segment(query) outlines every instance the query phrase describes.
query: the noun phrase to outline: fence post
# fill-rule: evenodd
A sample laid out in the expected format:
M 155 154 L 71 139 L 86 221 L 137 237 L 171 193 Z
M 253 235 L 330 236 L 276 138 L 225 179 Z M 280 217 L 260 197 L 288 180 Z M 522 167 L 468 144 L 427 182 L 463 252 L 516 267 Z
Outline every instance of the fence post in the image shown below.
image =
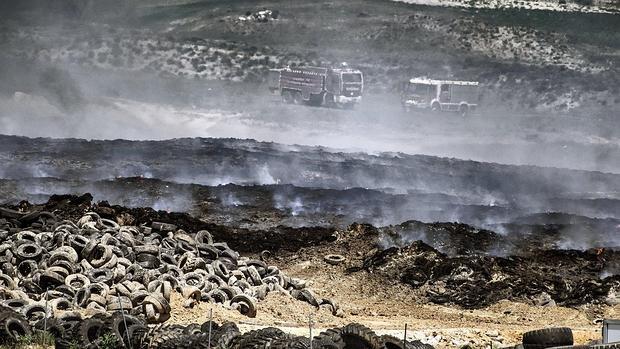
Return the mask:
M 122 306 L 121 300 L 121 296 L 118 296 L 117 299 L 119 304 L 119 308 L 123 318 L 123 322 L 125 327 L 126 336 L 128 341 L 129 348 L 132 349 L 132 346 L 131 339 L 129 336 L 128 329 L 126 321 L 126 319 Z M 121 340 L 122 342 L 122 337 Z
M 48 296 L 48 294 L 49 288 L 46 288 L 45 299 L 45 309 L 44 326 L 44 330 L 43 334 L 44 338 L 44 345 L 47 346 L 47 319 L 49 315 Z
M 310 345 L 309 349 L 313 349 L 313 344 L 312 327 L 312 316 L 310 313 L 309 318 L 309 331 L 310 341 Z
M 211 349 L 211 342 L 212 324 L 212 307 L 209 311 L 209 321 L 208 338 L 208 349 Z

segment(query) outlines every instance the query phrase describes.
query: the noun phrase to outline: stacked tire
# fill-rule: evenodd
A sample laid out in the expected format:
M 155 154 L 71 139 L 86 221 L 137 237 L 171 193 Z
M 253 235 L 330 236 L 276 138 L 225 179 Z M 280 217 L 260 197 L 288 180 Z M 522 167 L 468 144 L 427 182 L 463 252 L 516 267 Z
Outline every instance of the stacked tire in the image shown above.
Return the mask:
M 263 299 L 271 292 L 280 292 L 319 307 L 325 307 L 335 314 L 339 308 L 333 301 L 319 297 L 306 287 L 305 281 L 289 277 L 274 266 L 269 266 L 263 261 L 242 257 L 225 243 L 214 242 L 210 233 L 205 230 L 189 233 L 169 223 L 154 222 L 149 226 L 121 226 L 113 220 L 103 218 L 93 212 L 86 213 L 76 222 L 61 220 L 50 212 L 38 212 L 24 215 L 16 211 L 11 219 L 0 219 L 0 302 L 24 315 L 32 324 L 51 312 L 84 309 L 105 313 L 123 313 L 144 319 L 151 324 L 162 323 L 169 319 L 171 311 L 170 301 L 173 291 L 184 297 L 183 306 L 190 308 L 201 302 L 219 303 L 252 318 L 257 314 L 256 302 Z

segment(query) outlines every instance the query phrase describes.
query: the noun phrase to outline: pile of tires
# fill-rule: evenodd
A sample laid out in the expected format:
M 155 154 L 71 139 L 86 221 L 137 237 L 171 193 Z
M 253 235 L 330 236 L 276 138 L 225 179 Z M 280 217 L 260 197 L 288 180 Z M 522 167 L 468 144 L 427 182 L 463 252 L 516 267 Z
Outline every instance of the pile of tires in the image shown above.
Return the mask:
M 217 344 L 220 349 L 255 349 L 259 348 L 282 349 L 307 349 L 311 347 L 319 349 L 434 349 L 430 345 L 422 343 L 418 341 L 410 341 L 404 342 L 391 336 L 383 336 L 379 337 L 375 332 L 361 324 L 353 323 L 340 328 L 333 328 L 320 333 L 311 340 L 307 337 L 288 334 L 279 329 L 271 327 L 251 331 L 234 336 L 230 341 L 220 340 Z
M 277 267 L 268 265 L 263 261 L 242 257 L 225 243 L 214 242 L 210 233 L 204 230 L 193 233 L 186 232 L 171 224 L 154 222 L 149 226 L 122 226 L 93 212 L 87 213 L 76 222 L 57 219 L 54 214 L 47 212 L 19 214 L 7 218 L 3 210 L 4 219 L 0 214 L 0 303 L 23 315 L 31 322 L 60 311 L 87 309 L 104 313 L 122 312 L 140 318 L 151 324 L 164 323 L 171 315 L 170 301 L 172 292 L 176 291 L 184 297 L 183 307 L 192 307 L 199 302 L 218 303 L 237 310 L 249 317 L 256 317 L 256 302 L 263 299 L 271 292 L 281 292 L 318 307 L 326 307 L 335 314 L 339 307 L 330 300 L 317 297 L 306 285 L 305 281 L 285 276 Z
M 320 333 L 311 340 L 306 337 L 288 334 L 278 328 L 270 327 L 249 331 L 242 334 L 236 324 L 231 322 L 218 323 L 210 320 L 201 324 L 192 323 L 188 325 L 166 324 L 150 325 L 142 318 L 119 312 L 110 314 L 99 313 L 89 318 L 83 318 L 78 312 L 65 312 L 61 315 L 45 317 L 37 321 L 31 326 L 23 315 L 9 308 L 2 307 L 0 311 L 0 344 L 10 345 L 18 342 L 21 337 L 33 336 L 46 334 L 45 338 L 51 338 L 47 345 L 54 344 L 56 349 L 83 348 L 142 348 L 165 349 L 181 348 L 246 349 L 268 348 L 273 349 L 306 349 L 311 347 L 318 349 L 433 349 L 432 346 L 416 341 L 404 341 L 391 336 L 378 336 L 370 329 L 360 324 L 353 323 L 340 328 L 333 328 Z

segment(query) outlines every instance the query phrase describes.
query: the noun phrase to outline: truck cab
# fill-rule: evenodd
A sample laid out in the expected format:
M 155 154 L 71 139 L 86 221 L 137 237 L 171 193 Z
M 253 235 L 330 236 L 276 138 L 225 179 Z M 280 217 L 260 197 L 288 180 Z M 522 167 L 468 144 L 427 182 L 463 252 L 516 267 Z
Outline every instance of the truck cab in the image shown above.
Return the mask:
M 429 109 L 435 111 L 452 111 L 465 115 L 476 109 L 478 105 L 478 82 L 468 81 L 442 80 L 438 80 L 423 78 L 412 78 L 404 86 L 401 94 L 403 106 L 406 111 Z
M 361 101 L 363 90 L 363 75 L 361 71 L 353 69 L 343 68 L 338 68 L 334 69 L 330 69 L 325 79 L 325 104 L 330 105 L 337 105 L 347 107 L 351 107 Z

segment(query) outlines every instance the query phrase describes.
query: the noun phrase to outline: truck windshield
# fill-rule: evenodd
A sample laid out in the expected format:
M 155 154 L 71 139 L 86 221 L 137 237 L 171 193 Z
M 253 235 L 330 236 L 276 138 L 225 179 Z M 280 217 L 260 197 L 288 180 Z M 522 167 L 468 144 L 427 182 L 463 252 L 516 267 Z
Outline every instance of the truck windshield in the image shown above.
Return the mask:
M 357 83 L 361 83 L 362 81 L 362 75 L 358 73 L 349 73 L 345 74 L 342 74 L 342 78 L 343 82 L 348 83 L 352 83 L 350 82 Z
M 423 95 L 428 93 L 430 86 L 431 85 L 425 84 L 413 83 L 409 85 L 409 93 L 414 94 Z

